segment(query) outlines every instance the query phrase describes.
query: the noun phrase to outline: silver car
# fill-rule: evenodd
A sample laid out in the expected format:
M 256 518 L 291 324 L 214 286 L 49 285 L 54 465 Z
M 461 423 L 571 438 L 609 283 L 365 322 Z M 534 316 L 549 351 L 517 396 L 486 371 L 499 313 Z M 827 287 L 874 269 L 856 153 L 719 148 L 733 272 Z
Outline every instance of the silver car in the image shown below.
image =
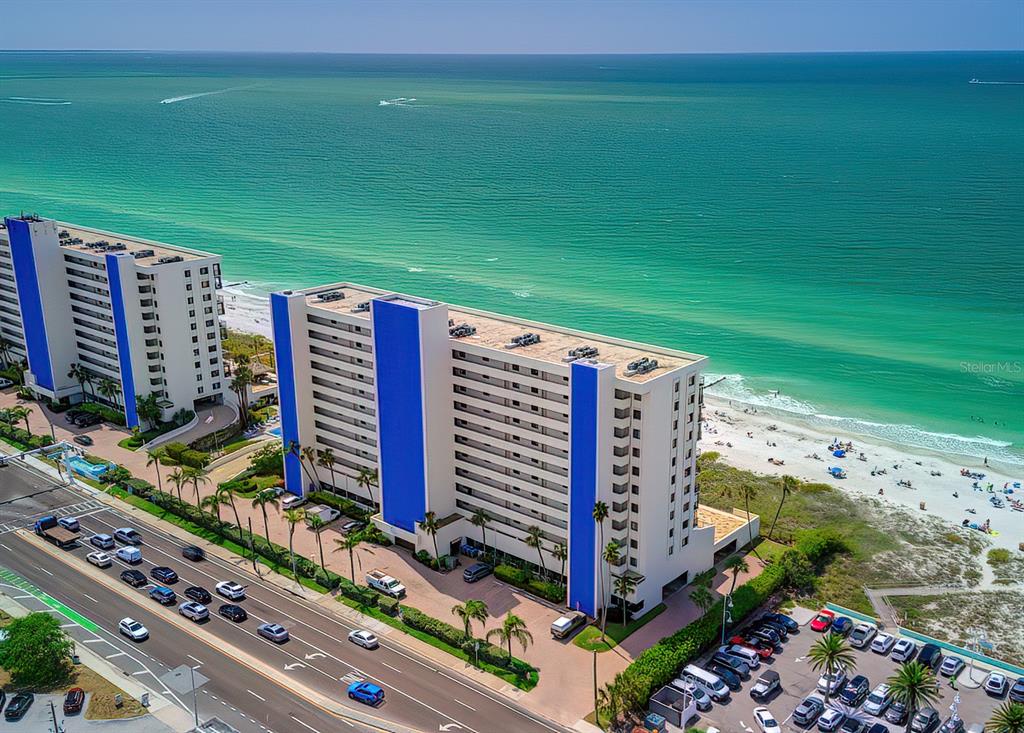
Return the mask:
M 209 617 L 209 612 L 205 605 L 192 601 L 188 601 L 179 605 L 178 610 L 180 614 L 196 622 L 204 620 Z
M 282 643 L 289 640 L 289 631 L 279 624 L 264 623 L 257 627 L 257 633 L 261 636 L 276 643 Z
M 371 632 L 364 630 L 354 630 L 349 633 L 347 637 L 349 641 L 366 649 L 374 649 L 379 646 L 379 642 L 376 636 Z

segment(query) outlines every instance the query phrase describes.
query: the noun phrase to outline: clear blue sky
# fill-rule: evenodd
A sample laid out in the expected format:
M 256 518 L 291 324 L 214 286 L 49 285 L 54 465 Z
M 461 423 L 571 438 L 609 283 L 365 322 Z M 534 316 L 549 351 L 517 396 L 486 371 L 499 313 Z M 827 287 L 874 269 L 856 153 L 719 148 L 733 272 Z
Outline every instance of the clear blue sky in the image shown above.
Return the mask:
M 159 0 L 5 0 L 0 3 L 0 49 L 109 49 L 448 53 L 655 53 L 1019 49 L 1024 48 L 1024 0 L 561 0 L 366 0 Z

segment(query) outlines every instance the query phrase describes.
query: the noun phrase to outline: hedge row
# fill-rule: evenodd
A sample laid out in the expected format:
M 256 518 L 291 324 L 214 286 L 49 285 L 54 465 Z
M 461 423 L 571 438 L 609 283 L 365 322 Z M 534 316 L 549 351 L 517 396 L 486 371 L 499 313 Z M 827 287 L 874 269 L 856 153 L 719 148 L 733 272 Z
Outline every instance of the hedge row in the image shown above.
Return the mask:
M 473 658 L 478 654 L 480 661 L 511 671 L 520 676 L 527 676 L 534 668 L 516 657 L 510 658 L 507 652 L 484 640 L 473 638 L 467 639 L 464 630 L 428 615 L 412 607 L 402 606 L 402 620 L 406 625 L 428 634 L 453 647 L 458 648 Z
M 123 413 L 101 404 L 93 402 L 86 402 L 75 405 L 74 408 L 80 412 L 90 413 L 98 415 L 108 422 L 122 426 L 126 425 L 126 421 Z
M 530 571 L 499 563 L 494 569 L 494 574 L 497 579 L 520 588 L 554 603 L 563 603 L 565 599 L 565 588 L 559 584 L 536 579 Z
M 211 459 L 209 453 L 195 450 L 184 444 L 179 442 L 171 442 L 163 446 L 162 449 L 164 456 L 170 458 L 174 463 L 198 469 L 203 469 L 208 465 Z
M 25 430 L 14 425 L 4 423 L 0 423 L 0 436 L 11 440 L 31 450 L 45 447 L 53 444 L 53 440 L 49 435 L 37 434 L 30 434 Z
M 313 491 L 306 496 L 311 503 L 323 504 L 336 509 L 346 516 L 364 521 L 368 521 L 373 514 L 373 512 L 366 510 L 352 500 L 326 492 L 320 491 Z

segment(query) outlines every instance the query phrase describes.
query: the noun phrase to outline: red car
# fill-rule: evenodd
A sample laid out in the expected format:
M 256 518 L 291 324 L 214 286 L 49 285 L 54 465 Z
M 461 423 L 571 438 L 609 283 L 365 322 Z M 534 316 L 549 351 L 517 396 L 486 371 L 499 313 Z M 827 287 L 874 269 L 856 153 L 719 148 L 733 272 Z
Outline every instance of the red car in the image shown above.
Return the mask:
M 75 714 L 81 712 L 85 699 L 85 694 L 82 689 L 77 687 L 69 690 L 66 695 L 63 705 L 63 710 L 66 715 Z
M 760 639 L 754 638 L 747 638 L 737 635 L 730 640 L 730 643 L 747 648 L 757 653 L 760 658 L 767 659 L 773 656 L 774 650 L 768 647 Z
M 835 613 L 826 609 L 821 609 L 810 624 L 810 628 L 814 631 L 822 633 L 830 629 L 835 618 Z

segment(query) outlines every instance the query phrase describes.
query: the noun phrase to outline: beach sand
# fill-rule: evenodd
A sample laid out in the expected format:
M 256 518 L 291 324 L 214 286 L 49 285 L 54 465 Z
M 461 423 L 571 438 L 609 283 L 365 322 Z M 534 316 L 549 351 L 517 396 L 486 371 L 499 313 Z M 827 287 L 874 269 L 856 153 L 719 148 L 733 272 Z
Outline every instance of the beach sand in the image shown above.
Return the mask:
M 1000 493 L 1004 485 L 1023 480 L 1021 475 L 1004 466 L 985 466 L 981 460 L 942 455 L 852 434 L 829 435 L 772 411 L 706 394 L 701 452 L 717 451 L 730 465 L 770 475 L 791 475 L 803 480 L 831 484 L 854 496 L 867 496 L 920 511 L 919 504 L 924 502 L 925 511 L 959 527 L 965 518 L 980 525 L 988 519 L 996 533 L 988 535 L 994 546 L 1017 550 L 1024 537 L 1024 512 L 1012 511 L 1010 499 L 1024 499 L 1024 490 L 1017 489 L 1011 496 Z M 270 337 L 272 330 L 267 297 L 250 293 L 238 284 L 225 287 L 225 322 L 229 328 Z M 846 458 L 834 458 L 829 446 L 837 437 L 842 443 L 853 442 L 853 449 Z M 971 487 L 975 480 L 961 476 L 961 467 L 984 475 L 981 492 Z M 988 500 L 993 495 L 983 489 L 992 483 L 1005 508 L 995 508 Z M 848 473 L 845 479 L 832 479 L 827 470 L 836 465 Z M 885 475 L 870 475 L 875 468 L 887 470 Z M 770 464 L 768 458 L 784 461 L 782 466 Z M 898 485 L 901 480 L 910 482 L 912 489 Z M 857 459 L 862 452 L 866 460 Z

